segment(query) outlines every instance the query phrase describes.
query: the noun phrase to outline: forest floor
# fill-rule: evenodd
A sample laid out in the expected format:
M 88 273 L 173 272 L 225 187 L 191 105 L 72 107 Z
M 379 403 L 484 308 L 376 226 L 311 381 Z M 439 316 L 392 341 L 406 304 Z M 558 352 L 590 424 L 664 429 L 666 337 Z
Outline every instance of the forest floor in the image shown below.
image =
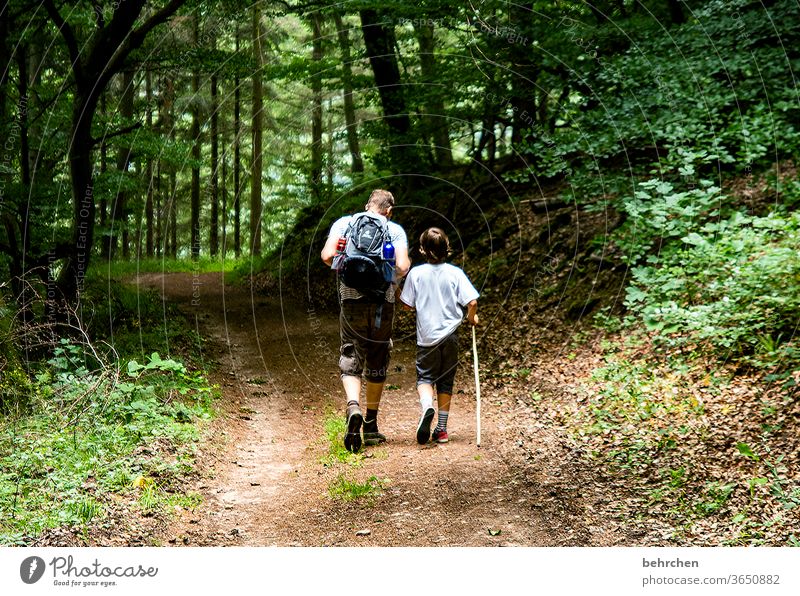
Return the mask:
M 254 293 L 247 287 L 225 284 L 222 273 L 143 274 L 136 280 L 141 288 L 154 288 L 196 320 L 199 333 L 205 338 L 204 355 L 213 369 L 211 380 L 221 387 L 220 413 L 198 455 L 199 473 L 188 490 L 202 494 L 203 502 L 193 510 L 180 509 L 158 542 L 177 545 L 382 546 L 609 546 L 636 542 L 619 520 L 600 513 L 619 497 L 618 490 L 580 462 L 557 432 L 538 423 L 524 400 L 513 400 L 488 385 L 482 391 L 482 443 L 476 447 L 475 389 L 467 334 L 463 334 L 463 353 L 449 425 L 450 443 L 419 446 L 414 439 L 419 416 L 414 367 L 415 346 L 412 333 L 396 332 L 390 372 L 378 422 L 389 440 L 381 446 L 365 448 L 361 457 L 343 461 L 329 456 L 332 448 L 325 431 L 332 418 L 344 417 L 344 399 L 338 375 L 338 313 L 310 310 L 295 300 Z M 408 312 L 397 315 L 397 329 L 411 329 Z M 363 487 L 364 496 L 354 498 L 358 486 Z

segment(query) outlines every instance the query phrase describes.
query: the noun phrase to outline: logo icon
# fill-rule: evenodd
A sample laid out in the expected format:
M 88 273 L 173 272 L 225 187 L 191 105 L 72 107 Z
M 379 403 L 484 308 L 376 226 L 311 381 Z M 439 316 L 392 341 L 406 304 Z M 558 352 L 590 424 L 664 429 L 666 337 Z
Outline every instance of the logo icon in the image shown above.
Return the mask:
M 37 556 L 27 557 L 21 564 L 20 569 L 20 576 L 23 582 L 27 584 L 33 584 L 39 581 L 42 577 L 45 571 L 45 563 L 43 559 Z

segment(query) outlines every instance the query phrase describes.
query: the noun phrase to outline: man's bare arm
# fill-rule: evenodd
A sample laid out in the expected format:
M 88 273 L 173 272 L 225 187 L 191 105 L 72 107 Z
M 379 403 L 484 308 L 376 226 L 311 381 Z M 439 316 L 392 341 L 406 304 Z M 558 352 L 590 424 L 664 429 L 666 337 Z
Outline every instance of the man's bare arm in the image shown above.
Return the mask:
M 398 279 L 406 276 L 410 268 L 411 264 L 408 251 L 408 247 L 395 248 L 395 261 L 396 271 Z
M 333 260 L 337 253 L 337 249 L 338 237 L 335 235 L 331 235 L 327 240 L 322 250 L 321 254 L 321 258 L 324 263 L 329 266 L 332 264 Z

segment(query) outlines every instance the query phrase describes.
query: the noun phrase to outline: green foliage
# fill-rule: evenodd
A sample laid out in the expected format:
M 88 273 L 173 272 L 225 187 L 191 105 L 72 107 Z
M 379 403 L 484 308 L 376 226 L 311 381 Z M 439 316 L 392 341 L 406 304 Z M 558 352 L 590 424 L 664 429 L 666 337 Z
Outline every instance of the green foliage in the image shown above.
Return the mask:
M 181 497 L 180 478 L 191 470 L 193 446 L 199 439 L 202 422 L 211 418 L 213 392 L 200 375 L 188 372 L 182 364 L 153 354 L 146 365 L 129 362 L 124 381 L 110 371 L 89 372 L 85 367 L 81 349 L 68 343 L 62 343 L 50 363 L 52 370 L 42 370 L 35 385 L 38 398 L 35 410 L 27 417 L 3 420 L 0 426 L 0 472 L 0 543 L 25 542 L 47 528 L 62 526 L 85 527 L 102 519 L 111 502 L 107 493 L 132 494 L 140 490 L 139 502 L 144 512 L 152 512 L 164 503 L 194 502 L 196 497 Z M 159 485 L 139 482 L 135 479 L 157 474 Z
M 701 180 L 701 188 L 697 188 L 678 192 L 672 183 L 655 179 L 651 179 L 639 184 L 633 196 L 622 199 L 621 204 L 627 218 L 626 223 L 614 234 L 614 241 L 621 248 L 626 263 L 637 263 L 656 246 L 688 235 L 702 223 L 719 215 L 721 201 L 720 190 L 709 181 Z M 693 234 L 689 240 L 696 238 Z
M 764 217 L 747 216 L 738 213 L 726 220 L 708 223 L 682 237 L 680 242 L 663 247 L 659 257 L 651 259 L 651 265 L 632 268 L 632 283 L 627 292 L 626 306 L 639 317 L 645 326 L 667 345 L 707 345 L 721 355 L 745 358 L 746 362 L 759 367 L 790 367 L 800 361 L 798 350 L 793 338 L 794 325 L 800 315 L 800 255 L 796 249 L 800 244 L 800 215 L 776 212 Z
M 364 500 L 369 504 L 373 502 L 374 498 L 382 494 L 382 489 L 389 483 L 388 479 L 379 479 L 375 476 L 370 476 L 364 483 L 349 479 L 345 473 L 341 473 L 336 478 L 328 487 L 329 494 L 332 498 L 347 501 Z

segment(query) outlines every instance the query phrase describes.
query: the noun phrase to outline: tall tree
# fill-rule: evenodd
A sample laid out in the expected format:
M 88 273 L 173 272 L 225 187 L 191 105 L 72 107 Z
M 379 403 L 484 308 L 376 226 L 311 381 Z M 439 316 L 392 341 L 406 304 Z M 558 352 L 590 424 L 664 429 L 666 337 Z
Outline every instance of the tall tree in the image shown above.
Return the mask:
M 199 67 L 195 66 L 192 77 L 192 120 L 191 131 L 193 164 L 191 170 L 191 221 L 190 225 L 191 231 L 190 246 L 192 260 L 199 260 L 200 248 L 200 171 L 201 149 L 200 126 L 200 76 Z M 199 16 L 196 12 L 193 19 L 193 39 L 196 48 L 199 43 Z
M 155 188 L 153 160 L 149 154 L 147 158 L 146 174 L 147 186 L 145 206 L 145 218 L 146 232 L 145 253 L 148 258 L 154 257 L 154 198 Z M 152 74 L 148 68 L 145 77 L 146 98 L 147 106 L 146 119 L 148 131 L 151 131 L 153 127 L 153 114 L 152 101 L 153 97 L 152 86 Z
M 238 260 L 241 254 L 241 237 L 240 233 L 241 215 L 240 205 L 241 187 L 240 175 L 241 171 L 241 119 L 240 115 L 241 101 L 241 93 L 240 89 L 241 81 L 237 72 L 234 79 L 234 161 L 233 165 L 234 169 L 234 248 L 235 256 Z M 240 48 L 240 30 L 237 24 L 235 36 L 235 50 L 238 55 Z
M 108 236 L 108 245 L 107 254 L 110 259 L 115 258 L 118 245 L 118 238 L 121 238 L 123 257 L 128 258 L 128 222 L 127 191 L 123 188 L 118 188 L 113 204 L 111 230 Z M 135 88 L 134 73 L 132 69 L 126 69 L 122 75 L 121 80 L 121 96 L 119 112 L 126 125 L 131 121 L 133 117 Z M 132 148 L 129 143 L 125 143 L 118 149 L 117 160 L 117 169 L 121 176 L 127 174 L 132 158 Z
M 417 165 L 413 150 L 413 145 L 409 136 L 411 129 L 411 122 L 407 110 L 396 52 L 396 42 L 394 28 L 391 23 L 387 24 L 380 14 L 374 9 L 369 8 L 360 10 L 361 28 L 366 50 L 380 98 L 383 111 L 383 118 L 389 130 L 389 150 L 392 156 L 393 165 L 396 171 L 414 170 Z
M 433 19 L 417 19 L 413 21 L 419 48 L 420 62 L 423 85 L 427 98 L 425 108 L 427 113 L 425 120 L 434 144 L 434 152 L 437 164 L 446 167 L 452 165 L 452 154 L 448 121 L 446 117 L 444 104 L 435 55 L 435 36 Z
M 209 251 L 211 256 L 217 256 L 219 248 L 219 172 L 218 145 L 219 141 L 218 112 L 219 107 L 218 98 L 218 82 L 216 74 L 212 74 L 211 79 L 211 132 L 211 208 L 209 242 Z
M 262 36 L 261 31 L 261 13 L 257 2 L 252 9 L 252 43 L 254 56 L 255 70 L 252 77 L 253 90 L 252 107 L 252 153 L 250 215 L 250 241 L 251 255 L 261 255 L 261 195 L 263 164 L 262 146 L 263 124 L 263 88 L 262 84 L 263 70 Z
M 74 300 L 80 293 L 94 244 L 95 206 L 93 185 L 92 156 L 94 145 L 91 129 L 100 96 L 113 76 L 122 70 L 130 53 L 141 46 L 150 32 L 176 12 L 186 0 L 170 0 L 160 8 L 155 10 L 137 27 L 135 26 L 146 0 L 127 0 L 115 4 L 111 20 L 107 24 L 100 13 L 95 30 L 84 39 L 79 39 L 74 28 L 63 18 L 55 0 L 43 0 L 44 7 L 51 20 L 62 35 L 69 55 L 74 83 L 72 102 L 71 131 L 68 154 L 73 205 L 72 240 L 58 253 L 66 259 L 58 278 L 58 288 L 66 300 Z
M 344 110 L 348 147 L 351 158 L 351 173 L 363 172 L 364 168 L 359 145 L 358 128 L 353 97 L 353 78 L 351 60 L 349 32 L 344 25 L 341 15 L 338 11 L 334 11 L 333 16 L 340 48 L 342 63 L 342 81 Z
M 322 190 L 323 162 L 322 129 L 322 82 L 321 63 L 323 55 L 322 44 L 322 18 L 319 12 L 315 12 L 311 15 L 312 33 L 312 73 L 311 77 L 312 99 L 312 119 L 311 156 L 310 183 L 312 195 L 317 201 L 321 200 Z

